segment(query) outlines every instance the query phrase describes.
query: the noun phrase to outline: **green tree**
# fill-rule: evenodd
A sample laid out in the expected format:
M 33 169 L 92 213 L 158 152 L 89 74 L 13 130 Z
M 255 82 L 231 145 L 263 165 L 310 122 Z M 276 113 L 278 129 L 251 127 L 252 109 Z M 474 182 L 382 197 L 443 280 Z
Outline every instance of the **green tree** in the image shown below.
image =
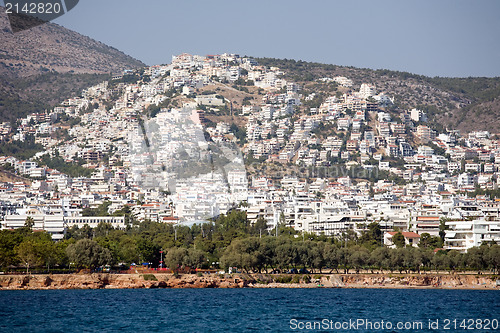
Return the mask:
M 134 238 L 129 235 L 125 235 L 120 238 L 119 242 L 118 255 L 120 261 L 125 262 L 130 264 L 135 263 L 140 263 L 139 255 L 136 242 Z
M 392 238 L 393 243 L 398 249 L 400 248 L 404 248 L 406 243 L 405 242 L 405 238 L 401 232 L 397 232 Z
M 407 248 L 407 250 L 409 254 L 409 260 L 408 265 L 409 269 L 415 272 L 420 272 L 420 270 L 423 264 L 423 257 L 422 252 L 419 248 L 409 247 L 411 248 Z
M 24 239 L 16 248 L 17 257 L 28 267 L 39 267 L 46 264 L 49 269 L 51 265 L 56 265 L 58 257 L 55 244 L 52 240 L 50 235 L 46 232 L 38 232 L 27 235 Z
M 442 240 L 440 237 L 432 236 L 428 233 L 422 233 L 420 239 L 418 246 L 422 248 L 431 248 L 429 249 L 441 248 L 443 245 Z
M 103 237 L 107 236 L 110 232 L 114 231 L 114 228 L 111 223 L 101 222 L 100 222 L 94 230 L 94 233 L 95 237 Z
M 76 240 L 85 239 L 89 239 L 93 238 L 94 230 L 87 224 L 86 224 L 81 228 L 79 228 L 79 227 L 75 225 L 71 227 L 67 230 L 65 238 L 67 239 L 71 239 L 71 238 Z
M 326 243 L 322 242 L 311 242 L 310 251 L 309 251 L 311 266 L 311 268 L 315 270 L 319 270 L 319 273 L 322 274 L 322 270 L 325 266 L 327 261 L 324 256 L 325 252 Z
M 263 235 L 267 234 L 267 222 L 264 218 L 260 217 L 259 217 L 256 222 L 252 225 L 250 229 L 250 233 L 254 235 Z
M 74 263 L 78 268 L 87 268 L 91 269 L 100 266 L 110 264 L 112 263 L 112 257 L 110 251 L 100 246 L 96 241 L 88 239 L 81 239 L 75 243 L 68 246 L 66 250 L 67 255 L 70 261 Z
M 397 269 L 401 274 L 405 267 L 405 249 L 403 248 L 398 248 L 391 251 L 390 250 L 389 261 L 389 268 L 391 272 L 395 269 Z
M 345 248 L 340 248 L 337 253 L 339 264 L 340 266 L 344 268 L 344 274 L 348 274 L 350 269 L 349 262 L 350 252 L 347 248 L 343 247 Z
M 434 255 L 434 256 L 432 260 L 432 263 L 436 270 L 436 271 L 441 270 L 449 270 L 449 269 L 451 265 L 451 261 L 446 252 L 441 250 Z
M 28 272 L 30 267 L 34 267 L 43 265 L 44 261 L 42 256 L 35 241 L 31 239 L 26 239 L 20 244 L 16 247 L 16 251 L 17 255 L 21 262 L 25 264 Z
M 53 255 L 54 256 L 56 265 L 60 265 L 67 266 L 69 263 L 68 257 L 66 251 L 67 247 L 72 244 L 76 242 L 74 239 L 65 239 L 53 244 L 55 245 L 55 249 Z
M 363 247 L 357 246 L 350 249 L 350 252 L 348 260 L 350 266 L 356 270 L 356 273 L 359 273 L 362 268 L 369 262 L 369 253 L 367 249 Z
M 448 252 L 447 255 L 448 256 L 450 261 L 449 265 L 451 270 L 455 271 L 464 266 L 464 254 L 461 253 L 455 250 L 452 250 Z
M 201 268 L 205 262 L 205 253 L 202 251 L 194 248 L 190 248 L 189 250 L 188 248 L 187 258 L 187 262 L 185 262 L 186 265 L 192 268 Z
M 490 267 L 492 268 L 493 272 L 500 273 L 500 245 L 494 245 L 489 248 L 489 250 L 487 256 L 487 261 Z
M 176 271 L 180 268 L 187 262 L 189 261 L 188 256 L 188 250 L 185 248 L 172 248 L 167 251 L 167 253 L 165 257 L 165 262 L 166 264 L 171 270 Z
M 291 267 L 296 268 L 298 263 L 300 262 L 300 257 L 296 246 L 291 242 L 287 240 L 281 244 L 277 245 L 276 250 L 276 262 L 277 266 L 282 270 L 286 270 Z
M 370 253 L 369 263 L 371 267 L 376 268 L 382 271 L 384 267 L 389 267 L 390 264 L 389 259 L 389 251 L 390 250 L 385 247 L 378 247 Z
M 33 218 L 34 217 L 28 216 L 25 221 L 24 227 L 30 230 L 34 227 L 35 222 Z
M 434 256 L 434 251 L 429 249 L 421 249 L 421 252 L 422 266 L 424 270 L 424 271 L 431 268 L 432 260 L 432 259 Z
M 326 267 L 330 268 L 330 274 L 334 269 L 338 273 L 339 260 L 338 255 L 338 248 L 334 245 L 326 243 L 323 249 L 323 255 L 325 262 Z
M 108 209 L 112 202 L 108 201 L 105 201 L 96 208 L 91 208 L 87 207 L 82 210 L 82 216 L 110 216 Z
M 222 265 L 226 268 L 235 266 L 244 269 L 247 273 L 251 270 L 258 271 L 260 272 L 263 268 L 265 263 L 265 259 L 263 254 L 261 251 L 260 238 L 256 237 L 250 237 L 243 239 L 234 239 L 228 247 L 221 258 Z
M 15 231 L 11 230 L 0 230 L 0 267 L 5 267 L 16 264 L 19 260 L 15 249 L 18 245 L 22 243 L 24 236 L 22 232 L 18 230 Z
M 482 247 L 476 247 L 469 249 L 467 253 L 465 258 L 467 266 L 470 268 L 478 271 L 478 273 L 482 273 L 480 272 L 485 269 L 487 265 L 486 261 L 486 257 L 484 254 L 485 250 L 489 247 L 485 247 L 481 246 Z
M 374 249 L 376 246 L 380 246 L 381 244 L 382 233 L 379 222 L 373 222 L 368 225 L 368 230 L 363 231 L 361 236 L 359 239 L 361 243 L 365 246 L 370 249 Z
M 151 240 L 145 239 L 139 239 L 137 242 L 137 248 L 140 258 L 144 261 L 153 263 L 155 266 L 159 261 L 159 256 L 160 256 L 159 252 L 161 248 L 158 244 Z

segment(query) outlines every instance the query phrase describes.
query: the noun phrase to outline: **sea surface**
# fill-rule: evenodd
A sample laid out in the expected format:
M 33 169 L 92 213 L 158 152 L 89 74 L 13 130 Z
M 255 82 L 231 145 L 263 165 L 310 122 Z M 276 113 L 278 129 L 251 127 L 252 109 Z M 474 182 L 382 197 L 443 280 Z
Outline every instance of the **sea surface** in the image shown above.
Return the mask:
M 246 332 L 467 332 L 500 332 L 500 291 L 458 290 L 349 289 L 137 289 L 133 290 L 60 290 L 38 291 L 0 291 L 0 333 L 18 332 Z

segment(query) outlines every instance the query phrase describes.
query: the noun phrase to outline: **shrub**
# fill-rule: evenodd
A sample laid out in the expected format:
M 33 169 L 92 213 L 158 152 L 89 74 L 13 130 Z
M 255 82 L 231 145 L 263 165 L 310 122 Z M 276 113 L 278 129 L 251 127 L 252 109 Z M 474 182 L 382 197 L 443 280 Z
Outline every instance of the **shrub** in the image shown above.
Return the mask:
M 143 274 L 143 279 L 146 281 L 158 281 L 158 280 L 154 274 L 145 274 L 144 276 Z
M 290 283 L 292 280 L 292 276 L 276 276 L 274 279 L 275 282 L 278 283 Z

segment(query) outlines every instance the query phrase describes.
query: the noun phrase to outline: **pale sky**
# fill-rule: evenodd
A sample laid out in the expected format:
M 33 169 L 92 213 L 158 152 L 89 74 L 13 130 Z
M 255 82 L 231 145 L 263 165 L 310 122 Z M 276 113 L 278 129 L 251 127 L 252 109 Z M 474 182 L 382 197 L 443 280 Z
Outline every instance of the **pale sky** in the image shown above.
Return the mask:
M 56 23 L 114 47 L 150 65 L 171 62 L 171 55 L 185 52 L 202 55 L 228 52 L 257 57 L 284 58 L 358 67 L 391 69 L 433 76 L 500 76 L 500 0 L 422 0 L 416 1 L 396 0 L 392 1 L 380 0 L 311 0 L 307 1 L 285 0 L 254 0 L 250 1 L 228 0 L 139 0 L 80 0 L 79 4 L 67 14 L 57 19 Z

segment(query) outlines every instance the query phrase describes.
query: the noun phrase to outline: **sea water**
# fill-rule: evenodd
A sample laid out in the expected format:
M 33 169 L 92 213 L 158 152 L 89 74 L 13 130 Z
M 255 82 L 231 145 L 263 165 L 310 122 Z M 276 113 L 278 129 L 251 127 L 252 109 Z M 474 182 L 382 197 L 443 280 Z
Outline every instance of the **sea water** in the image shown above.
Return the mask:
M 500 291 L 460 290 L 349 289 L 146 289 L 130 290 L 59 290 L 37 291 L 0 291 L 0 332 L 180 332 L 463 332 L 467 331 L 484 332 L 500 331 L 498 322 L 500 313 Z

